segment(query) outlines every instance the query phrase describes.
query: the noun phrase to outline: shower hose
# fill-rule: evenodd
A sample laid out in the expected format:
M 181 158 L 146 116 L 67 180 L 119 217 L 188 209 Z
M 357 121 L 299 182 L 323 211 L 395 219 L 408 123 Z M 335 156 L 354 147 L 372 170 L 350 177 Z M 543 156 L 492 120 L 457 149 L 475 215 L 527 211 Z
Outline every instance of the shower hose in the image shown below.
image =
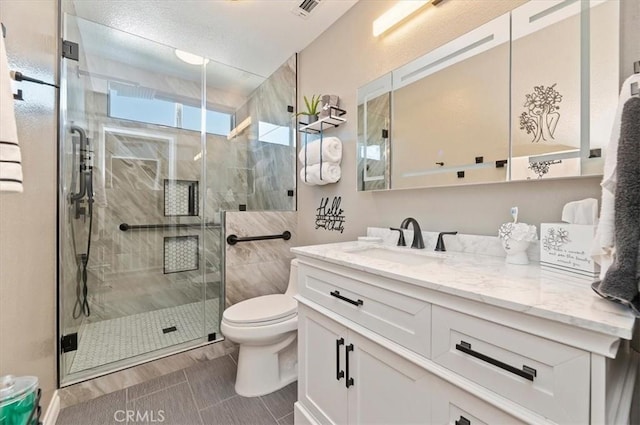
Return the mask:
M 88 298 L 88 287 L 87 283 L 88 279 L 88 273 L 87 269 L 90 256 L 93 215 L 93 196 L 89 194 L 88 201 L 88 207 L 89 223 L 86 249 L 86 253 L 78 255 L 77 283 L 76 288 L 76 300 L 73 311 L 73 318 L 76 319 L 82 315 L 89 317 L 91 313 Z M 92 188 L 91 186 L 87 189 L 92 193 Z
M 74 253 L 77 264 L 76 289 L 76 301 L 73 310 L 72 315 L 74 319 L 78 319 L 82 315 L 89 317 L 91 313 L 88 298 L 88 265 L 90 257 L 93 217 L 93 173 L 92 166 L 86 163 L 90 161 L 87 154 L 89 149 L 88 140 L 85 133 L 81 128 L 73 126 L 70 131 L 79 133 L 81 139 L 79 152 L 76 151 L 76 142 L 72 142 L 72 176 L 71 187 L 74 192 L 76 188 L 76 177 L 75 173 L 76 165 L 76 155 L 79 154 L 80 158 L 78 172 L 79 178 L 84 180 L 80 182 L 80 192 L 71 195 L 71 206 L 75 205 L 76 209 L 78 208 L 77 203 L 82 201 L 85 195 L 87 200 L 87 210 L 89 221 L 86 249 L 86 252 L 78 255 L 77 251 L 74 223 L 70 223 L 71 228 Z M 75 215 L 76 219 L 79 219 L 79 215 Z M 70 213 L 69 217 L 75 216 Z

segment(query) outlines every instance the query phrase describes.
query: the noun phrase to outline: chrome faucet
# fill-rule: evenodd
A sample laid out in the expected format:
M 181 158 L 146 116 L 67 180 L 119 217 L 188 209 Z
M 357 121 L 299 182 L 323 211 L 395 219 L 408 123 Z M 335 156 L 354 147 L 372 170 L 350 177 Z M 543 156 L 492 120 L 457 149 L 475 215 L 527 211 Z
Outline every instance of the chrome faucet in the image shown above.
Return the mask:
M 421 233 L 421 229 L 417 221 L 413 217 L 409 217 L 404 219 L 400 226 L 400 229 L 407 229 L 409 224 L 413 224 L 413 239 L 411 247 L 417 249 L 425 249 L 423 238 Z
M 437 242 L 436 244 L 435 251 L 445 252 L 446 250 L 443 238 L 443 235 L 455 235 L 458 233 L 456 232 L 440 232 L 438 236 Z

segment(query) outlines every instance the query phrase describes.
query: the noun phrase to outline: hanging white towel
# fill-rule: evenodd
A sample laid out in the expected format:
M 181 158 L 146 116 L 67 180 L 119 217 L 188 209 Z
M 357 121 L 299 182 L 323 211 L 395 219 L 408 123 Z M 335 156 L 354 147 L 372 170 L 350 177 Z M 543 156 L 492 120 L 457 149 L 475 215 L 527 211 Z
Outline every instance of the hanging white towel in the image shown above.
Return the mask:
M 305 147 L 303 146 L 300 151 L 299 156 L 300 163 L 304 166 L 308 166 L 318 164 L 321 162 L 321 154 L 322 156 L 322 162 L 329 162 L 337 164 L 340 164 L 342 157 L 342 143 L 340 139 L 336 137 L 324 137 L 322 140 L 322 153 L 320 150 L 320 140 L 318 140 L 311 142 L 306 145 L 306 154 L 305 151 Z M 306 155 L 306 163 L 305 160 L 305 153 Z
M 602 198 L 601 203 L 600 216 L 592 250 L 592 257 L 600 266 L 600 279 L 603 279 L 609 267 L 612 263 L 615 250 L 614 231 L 614 223 L 615 207 L 614 209 L 617 163 L 617 154 L 621 128 L 621 121 L 624 105 L 631 97 L 631 85 L 635 82 L 640 84 L 640 74 L 632 74 L 622 85 L 618 104 L 610 139 L 605 151 L 605 160 L 603 174 L 603 179 L 601 183 L 602 189 Z
M 311 186 L 316 185 L 324 185 L 332 183 L 335 183 L 341 179 L 341 169 L 338 164 L 324 162 L 321 167 L 317 164 L 302 168 L 300 172 L 300 178 L 303 183 Z M 320 178 L 320 171 L 322 168 L 322 178 Z
M 19 192 L 23 192 L 22 177 L 21 155 L 18 143 L 17 130 L 15 118 L 14 103 L 13 95 L 4 38 L 0 36 L 0 191 Z

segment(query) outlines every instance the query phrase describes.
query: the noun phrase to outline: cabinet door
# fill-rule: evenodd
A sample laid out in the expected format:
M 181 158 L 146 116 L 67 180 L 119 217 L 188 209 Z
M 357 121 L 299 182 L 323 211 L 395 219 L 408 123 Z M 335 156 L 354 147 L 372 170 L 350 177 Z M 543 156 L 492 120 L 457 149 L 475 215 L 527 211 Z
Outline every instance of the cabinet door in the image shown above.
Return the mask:
M 300 304 L 298 310 L 298 350 L 299 366 L 298 400 L 315 418 L 320 424 L 346 424 L 348 419 L 348 402 L 344 376 L 338 378 L 338 371 L 344 371 L 345 365 L 345 346 L 347 338 L 347 329 L 326 317 Z
M 354 383 L 348 388 L 349 410 L 349 424 L 428 424 L 430 420 L 430 389 L 433 376 L 423 369 L 375 343 L 351 331 L 347 340 L 347 349 L 353 344 L 353 351 L 347 351 L 349 371 L 347 379 L 352 378 Z

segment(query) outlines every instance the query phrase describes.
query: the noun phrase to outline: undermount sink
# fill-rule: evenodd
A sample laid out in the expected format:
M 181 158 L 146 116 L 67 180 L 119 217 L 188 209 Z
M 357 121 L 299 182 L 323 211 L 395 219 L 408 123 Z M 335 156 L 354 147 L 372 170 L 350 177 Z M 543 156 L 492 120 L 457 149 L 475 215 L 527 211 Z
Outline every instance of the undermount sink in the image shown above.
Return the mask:
M 351 250 L 349 253 L 370 258 L 388 261 L 411 266 L 425 264 L 431 261 L 445 259 L 447 255 L 443 253 L 417 252 L 408 248 L 396 248 L 376 246 Z

